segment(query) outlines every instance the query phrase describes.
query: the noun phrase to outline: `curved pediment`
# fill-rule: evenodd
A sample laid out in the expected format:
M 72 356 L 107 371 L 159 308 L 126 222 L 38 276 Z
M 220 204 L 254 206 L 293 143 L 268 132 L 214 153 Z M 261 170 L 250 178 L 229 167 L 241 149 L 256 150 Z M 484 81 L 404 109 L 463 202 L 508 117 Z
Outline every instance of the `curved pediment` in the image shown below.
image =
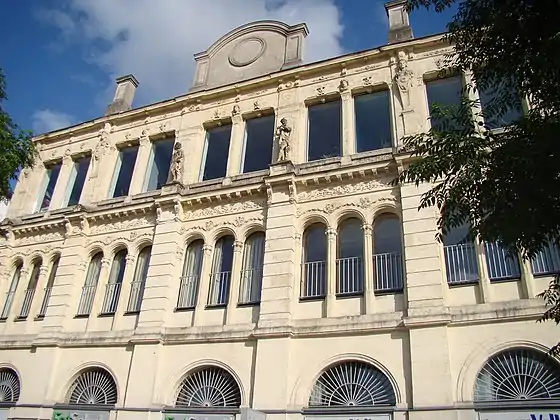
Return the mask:
M 203 90 L 241 81 L 268 74 L 300 64 L 302 60 L 303 48 L 303 42 L 308 33 L 306 24 L 289 25 L 282 22 L 270 20 L 262 20 L 243 25 L 231 31 L 220 38 L 205 51 L 195 55 L 196 67 L 195 78 L 191 91 Z

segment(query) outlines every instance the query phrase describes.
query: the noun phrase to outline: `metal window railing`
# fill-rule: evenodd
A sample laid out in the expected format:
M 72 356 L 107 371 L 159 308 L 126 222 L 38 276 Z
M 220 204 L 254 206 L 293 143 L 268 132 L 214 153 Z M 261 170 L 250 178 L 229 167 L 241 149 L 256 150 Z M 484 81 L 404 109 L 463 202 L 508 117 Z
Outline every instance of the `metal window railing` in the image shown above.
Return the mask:
M 194 308 L 196 304 L 198 289 L 199 279 L 199 275 L 188 275 L 180 277 L 180 285 L 177 304 L 177 308 L 180 309 Z
M 141 308 L 141 304 L 142 302 L 144 289 L 145 281 L 139 280 L 141 281 L 131 281 L 131 288 L 127 305 L 126 312 L 130 313 L 133 312 L 139 312 Z
M 560 250 L 558 246 L 554 244 L 549 244 L 546 248 L 542 249 L 531 261 L 531 265 L 532 271 L 534 275 L 539 275 L 556 274 L 560 272 Z
M 211 273 L 210 276 L 211 292 L 208 301 L 208 305 L 212 306 L 219 305 L 226 305 L 228 300 L 229 286 L 230 282 L 231 272 L 227 271 L 225 272 L 221 272 Z
M 337 259 L 336 264 L 337 274 L 336 293 L 341 295 L 359 293 L 363 292 L 364 284 L 364 269 L 362 257 L 348 257 L 346 258 L 341 258 Z
M 116 313 L 117 308 L 120 294 L 121 287 L 121 283 L 108 283 L 106 287 L 104 300 L 101 311 L 101 314 L 112 314 Z
M 80 301 L 78 306 L 77 315 L 82 316 L 89 315 L 91 311 L 96 291 L 96 285 L 89 285 L 87 286 L 83 286 L 82 289 Z
M 402 253 L 383 253 L 381 254 L 374 254 L 373 259 L 375 278 L 374 290 L 378 292 L 399 291 L 403 291 L 403 270 Z
M 252 303 L 256 303 L 260 302 L 260 294 L 262 281 L 263 271 L 262 269 L 247 269 L 241 271 L 241 275 L 239 303 L 244 304 Z
M 479 277 L 475 245 L 473 242 L 444 246 L 444 254 L 447 278 L 447 282 L 451 285 L 460 284 L 478 281 Z
M 302 274 L 301 297 L 305 298 L 310 297 L 320 297 L 325 295 L 326 289 L 326 261 L 314 261 L 312 262 L 307 262 L 302 264 Z
M 15 291 L 13 291 L 7 293 L 5 303 L 1 314 L 0 315 L 0 319 L 7 319 L 15 296 Z
M 27 318 L 30 312 L 31 306 L 32 304 L 35 291 L 35 287 L 31 289 L 26 289 L 22 305 L 19 316 L 18 318 L 23 319 Z
M 44 290 L 45 292 L 42 304 L 40 310 L 38 314 L 38 317 L 44 317 L 46 314 L 50 298 L 52 291 L 52 287 L 46 287 Z
M 520 264 L 517 255 L 509 253 L 509 252 L 497 243 L 489 243 L 485 242 L 484 245 L 485 249 L 485 253 L 489 279 L 493 281 L 503 280 L 507 279 L 520 278 Z

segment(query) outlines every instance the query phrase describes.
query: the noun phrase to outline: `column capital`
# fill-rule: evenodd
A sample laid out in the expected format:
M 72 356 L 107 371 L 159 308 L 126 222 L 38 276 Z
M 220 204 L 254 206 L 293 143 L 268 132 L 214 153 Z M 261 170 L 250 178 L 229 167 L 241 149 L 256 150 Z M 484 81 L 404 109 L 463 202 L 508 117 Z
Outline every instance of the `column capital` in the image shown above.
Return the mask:
M 49 271 L 49 267 L 48 266 L 43 264 L 40 268 L 39 271 L 39 275 L 41 276 L 45 276 L 47 275 Z
M 326 235 L 327 235 L 329 240 L 335 240 L 337 235 L 337 233 L 336 229 L 332 228 L 328 228 L 326 231 Z
M 107 258 L 102 258 L 101 262 L 101 266 L 104 267 L 106 267 L 110 265 L 111 261 L 111 259 Z
M 213 250 L 213 246 L 205 244 L 202 249 L 205 255 L 211 255 L 211 254 Z
M 135 261 L 136 261 L 136 257 L 132 255 L 127 255 L 125 261 L 126 259 L 126 265 L 134 265 Z
M 235 252 L 241 252 L 242 249 L 244 244 L 243 243 L 242 241 L 235 241 L 233 245 L 234 251 Z
M 372 225 L 368 224 L 363 224 L 362 227 L 362 231 L 363 231 L 365 236 L 371 236 L 373 233 L 373 229 Z

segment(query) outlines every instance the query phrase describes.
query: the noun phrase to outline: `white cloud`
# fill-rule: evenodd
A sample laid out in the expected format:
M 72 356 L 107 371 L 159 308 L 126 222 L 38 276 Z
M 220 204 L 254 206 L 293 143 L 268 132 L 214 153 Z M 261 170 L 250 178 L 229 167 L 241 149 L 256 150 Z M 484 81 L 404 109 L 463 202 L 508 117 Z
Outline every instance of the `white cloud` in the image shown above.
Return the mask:
M 49 22 L 58 27 L 65 39 L 81 39 L 89 49 L 88 59 L 105 71 L 110 79 L 102 101 L 107 104 L 114 90 L 114 77 L 132 73 L 141 81 L 134 104 L 144 104 L 186 93 L 192 84 L 194 65 L 193 54 L 205 50 L 218 38 L 236 27 L 254 20 L 267 19 L 279 20 L 291 24 L 306 22 L 311 30 L 305 48 L 305 60 L 309 62 L 338 55 L 343 52 L 340 42 L 343 28 L 340 23 L 340 14 L 333 0 L 166 0 L 162 1 L 146 0 L 70 0 L 67 9 L 46 13 Z
M 73 117 L 65 113 L 47 109 L 36 111 L 32 116 L 32 125 L 34 134 L 39 134 L 48 132 L 71 126 L 73 123 Z

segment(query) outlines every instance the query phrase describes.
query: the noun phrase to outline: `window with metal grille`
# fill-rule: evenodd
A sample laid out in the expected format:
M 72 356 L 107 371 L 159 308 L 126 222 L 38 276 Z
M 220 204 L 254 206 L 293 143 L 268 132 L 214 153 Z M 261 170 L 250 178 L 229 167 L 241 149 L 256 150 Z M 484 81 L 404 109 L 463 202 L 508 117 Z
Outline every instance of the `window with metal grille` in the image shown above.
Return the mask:
M 183 271 L 180 281 L 180 285 L 177 306 L 178 309 L 187 309 L 194 308 L 196 305 L 203 260 L 203 251 L 204 241 L 199 239 L 192 242 L 188 245 L 183 266 Z
M 46 314 L 51 295 L 54 282 L 58 268 L 60 260 L 60 256 L 56 256 L 53 260 L 50 272 L 49 273 L 49 277 L 44 291 L 44 295 L 40 310 L 37 318 L 43 318 Z
M 92 309 L 98 281 L 101 269 L 101 265 L 103 254 L 99 252 L 91 258 L 83 287 L 82 288 L 81 296 L 77 312 L 77 316 L 85 316 L 89 315 Z
M 263 272 L 265 240 L 265 236 L 264 232 L 255 232 L 248 237 L 244 245 L 240 288 L 239 303 L 245 304 L 252 303 L 256 303 L 260 302 Z
M 40 259 L 33 263 L 33 266 L 30 278 L 29 279 L 28 285 L 24 293 L 24 297 L 18 318 L 21 319 L 26 319 L 30 313 L 31 307 L 36 289 L 40 274 L 41 264 L 42 266 L 42 260 Z
M 364 282 L 363 245 L 363 239 L 362 222 L 356 218 L 349 218 L 340 223 L 337 236 L 337 252 L 336 269 L 337 278 L 336 293 L 340 295 L 359 293 L 363 292 Z
M 21 276 L 22 268 L 22 263 L 19 261 L 15 268 L 14 275 L 13 273 L 11 284 L 10 282 L 10 287 L 7 293 L 2 312 L 0 316 L 0 319 L 4 320 L 8 318 L 14 299 L 18 284 Z
M 19 378 L 16 372 L 9 368 L 0 368 L 0 403 L 14 403 L 19 400 L 20 392 L 20 383 Z
M 117 309 L 126 265 L 127 249 L 123 249 L 116 253 L 112 261 L 110 274 L 106 286 L 104 299 L 101 310 L 101 314 L 114 314 Z
M 91 368 L 82 372 L 73 383 L 69 391 L 67 402 L 70 404 L 83 405 L 114 405 L 117 401 L 117 386 L 111 374 L 104 369 L 100 368 Z
M 224 369 L 216 366 L 211 366 L 198 369 L 188 374 L 183 380 L 180 386 L 176 401 L 176 407 L 199 407 L 214 408 L 223 407 L 238 408 L 241 404 L 241 396 L 240 389 L 234 377 Z
M 234 237 L 229 235 L 221 237 L 217 242 L 215 246 L 210 277 L 210 293 L 208 299 L 208 306 L 225 305 L 228 303 L 229 290 L 231 278 L 231 274 L 233 259 L 233 253 Z
M 373 249 L 374 271 L 375 281 L 374 288 L 376 292 L 386 292 L 401 291 L 403 288 L 403 277 L 402 238 L 400 219 L 395 214 L 385 213 L 376 218 L 373 225 Z
M 325 296 L 326 292 L 327 272 L 327 249 L 328 245 L 325 225 L 319 223 L 315 223 L 306 228 L 303 237 L 303 256 L 301 286 L 301 298 L 321 297 Z
M 127 313 L 140 312 L 142 303 L 145 286 L 151 257 L 152 246 L 145 246 L 139 254 L 135 269 L 134 277 L 132 282 L 127 309 Z

